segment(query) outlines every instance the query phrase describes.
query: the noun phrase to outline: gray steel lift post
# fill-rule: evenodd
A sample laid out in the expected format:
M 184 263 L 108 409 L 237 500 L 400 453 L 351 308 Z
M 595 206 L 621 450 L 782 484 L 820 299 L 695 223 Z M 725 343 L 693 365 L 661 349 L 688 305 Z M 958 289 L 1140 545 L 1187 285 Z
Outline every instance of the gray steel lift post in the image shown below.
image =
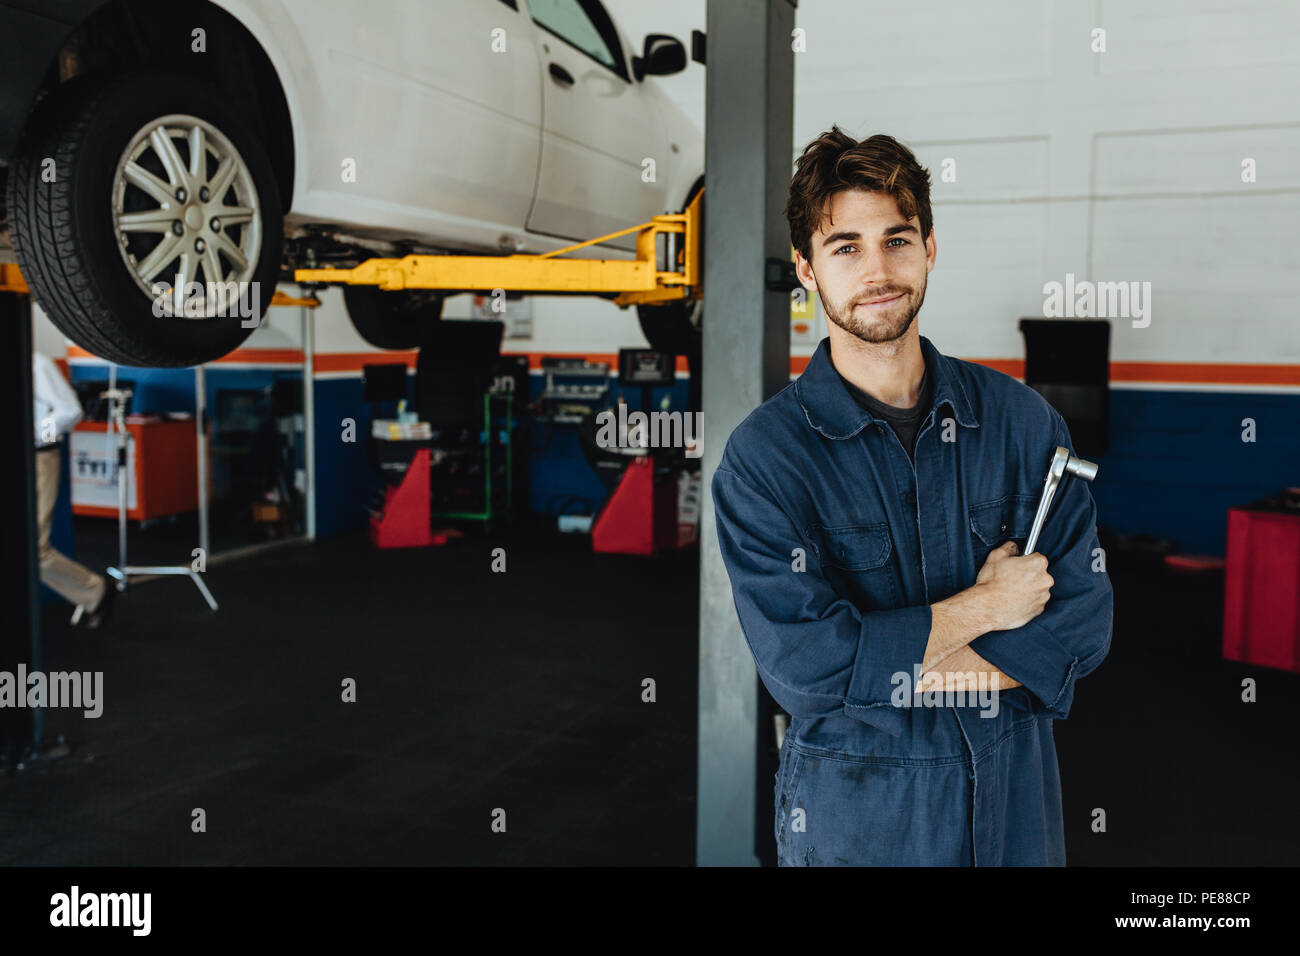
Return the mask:
M 0 371 L 0 380 L 10 413 L 3 417 L 3 447 L 9 450 L 13 481 L 4 499 L 6 532 L 0 538 L 3 543 L 5 576 L 16 606 L 0 633 L 0 669 L 15 674 L 20 661 L 32 672 L 44 668 L 40 630 L 40 589 L 38 564 L 33 420 L 31 315 L 29 298 L 0 290 L 0 319 L 7 333 L 3 352 L 6 366 Z M 43 751 L 45 714 L 43 708 L 0 708 L 0 763 L 8 762 L 10 772 L 18 762 Z
M 703 342 L 704 489 L 709 487 L 729 433 L 757 406 L 789 384 L 789 285 L 769 287 L 766 267 L 789 265 L 789 235 L 783 212 L 792 167 L 795 0 L 709 0 L 707 16 L 706 120 L 705 311 Z M 756 865 L 756 834 L 771 834 L 772 782 L 759 757 L 774 729 L 760 719 L 758 675 L 741 630 L 718 547 L 712 499 L 702 495 L 700 565 L 698 785 L 696 861 L 698 865 Z

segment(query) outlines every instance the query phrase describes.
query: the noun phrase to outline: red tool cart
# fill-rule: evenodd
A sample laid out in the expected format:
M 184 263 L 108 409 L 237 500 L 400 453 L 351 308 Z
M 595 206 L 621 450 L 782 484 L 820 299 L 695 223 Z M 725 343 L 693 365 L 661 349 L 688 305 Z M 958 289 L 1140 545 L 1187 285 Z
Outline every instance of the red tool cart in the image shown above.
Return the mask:
M 144 521 L 197 509 L 197 456 L 194 421 L 190 419 L 168 420 L 133 415 L 126 418 L 128 438 L 128 519 Z M 116 518 L 118 512 L 118 490 L 114 473 L 117 452 L 116 439 L 109 443 L 106 422 L 79 422 L 70 437 L 72 508 L 74 514 Z
M 1300 672 L 1300 509 L 1231 508 L 1228 513 L 1223 654 L 1225 659 Z

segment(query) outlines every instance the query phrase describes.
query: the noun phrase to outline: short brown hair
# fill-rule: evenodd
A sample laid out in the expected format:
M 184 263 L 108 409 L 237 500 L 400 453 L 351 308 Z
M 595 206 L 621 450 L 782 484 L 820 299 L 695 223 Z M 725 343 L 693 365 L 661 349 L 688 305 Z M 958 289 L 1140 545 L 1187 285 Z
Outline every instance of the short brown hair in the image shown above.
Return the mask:
M 928 238 L 933 226 L 929 192 L 931 178 L 910 150 L 888 134 L 877 134 L 859 141 L 834 126 L 808 144 L 796 163 L 796 170 L 790 182 L 785 215 L 789 224 L 792 246 L 811 261 L 811 239 L 825 217 L 827 203 L 835 192 L 853 188 L 886 193 L 894 197 L 904 218 L 918 217 L 923 239 Z

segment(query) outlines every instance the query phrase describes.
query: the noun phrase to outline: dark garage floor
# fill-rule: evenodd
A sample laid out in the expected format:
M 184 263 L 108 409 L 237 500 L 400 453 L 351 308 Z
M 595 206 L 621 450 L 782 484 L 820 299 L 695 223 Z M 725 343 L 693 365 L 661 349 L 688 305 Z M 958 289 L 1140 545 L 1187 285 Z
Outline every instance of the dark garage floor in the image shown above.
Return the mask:
M 115 626 L 101 637 L 67 629 L 63 608 L 46 608 L 44 669 L 104 671 L 104 714 L 96 721 L 68 711 L 50 711 L 47 740 L 62 732 L 76 746 L 72 757 L 0 779 L 0 864 L 693 864 L 695 839 L 697 559 L 694 552 L 653 560 L 592 555 L 587 538 L 522 526 L 441 549 L 375 552 L 359 537 L 286 548 L 208 569 L 206 580 L 223 607 L 212 615 L 185 579 L 145 583 L 120 598 Z M 1110 658 L 1080 685 L 1070 719 L 1056 725 L 1071 865 L 1300 863 L 1300 778 L 1293 744 L 1300 675 L 1218 661 L 1222 578 L 1175 578 L 1112 563 L 1118 621 Z M 1259 681 L 1259 704 L 1239 702 L 1245 675 Z M 507 550 L 507 572 L 492 574 L 490 550 L 499 544 Z M 1090 831 L 1093 807 L 1107 811 L 1107 833 Z M 357 703 L 341 702 L 341 680 L 357 681 Z M 656 679 L 657 703 L 641 702 L 641 681 Z M 206 810 L 207 833 L 191 833 L 191 812 Z M 491 831 L 493 808 L 506 810 L 506 833 Z

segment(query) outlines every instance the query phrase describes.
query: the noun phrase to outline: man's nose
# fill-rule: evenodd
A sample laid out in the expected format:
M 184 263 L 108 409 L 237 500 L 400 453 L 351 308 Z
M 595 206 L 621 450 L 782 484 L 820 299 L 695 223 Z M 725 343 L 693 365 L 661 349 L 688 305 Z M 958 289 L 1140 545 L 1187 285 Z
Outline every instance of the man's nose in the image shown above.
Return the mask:
M 883 290 L 894 288 L 890 273 L 888 259 L 884 250 L 877 249 L 864 252 L 859 261 L 860 267 L 859 279 L 864 289 L 870 291 L 874 294 L 883 294 Z

